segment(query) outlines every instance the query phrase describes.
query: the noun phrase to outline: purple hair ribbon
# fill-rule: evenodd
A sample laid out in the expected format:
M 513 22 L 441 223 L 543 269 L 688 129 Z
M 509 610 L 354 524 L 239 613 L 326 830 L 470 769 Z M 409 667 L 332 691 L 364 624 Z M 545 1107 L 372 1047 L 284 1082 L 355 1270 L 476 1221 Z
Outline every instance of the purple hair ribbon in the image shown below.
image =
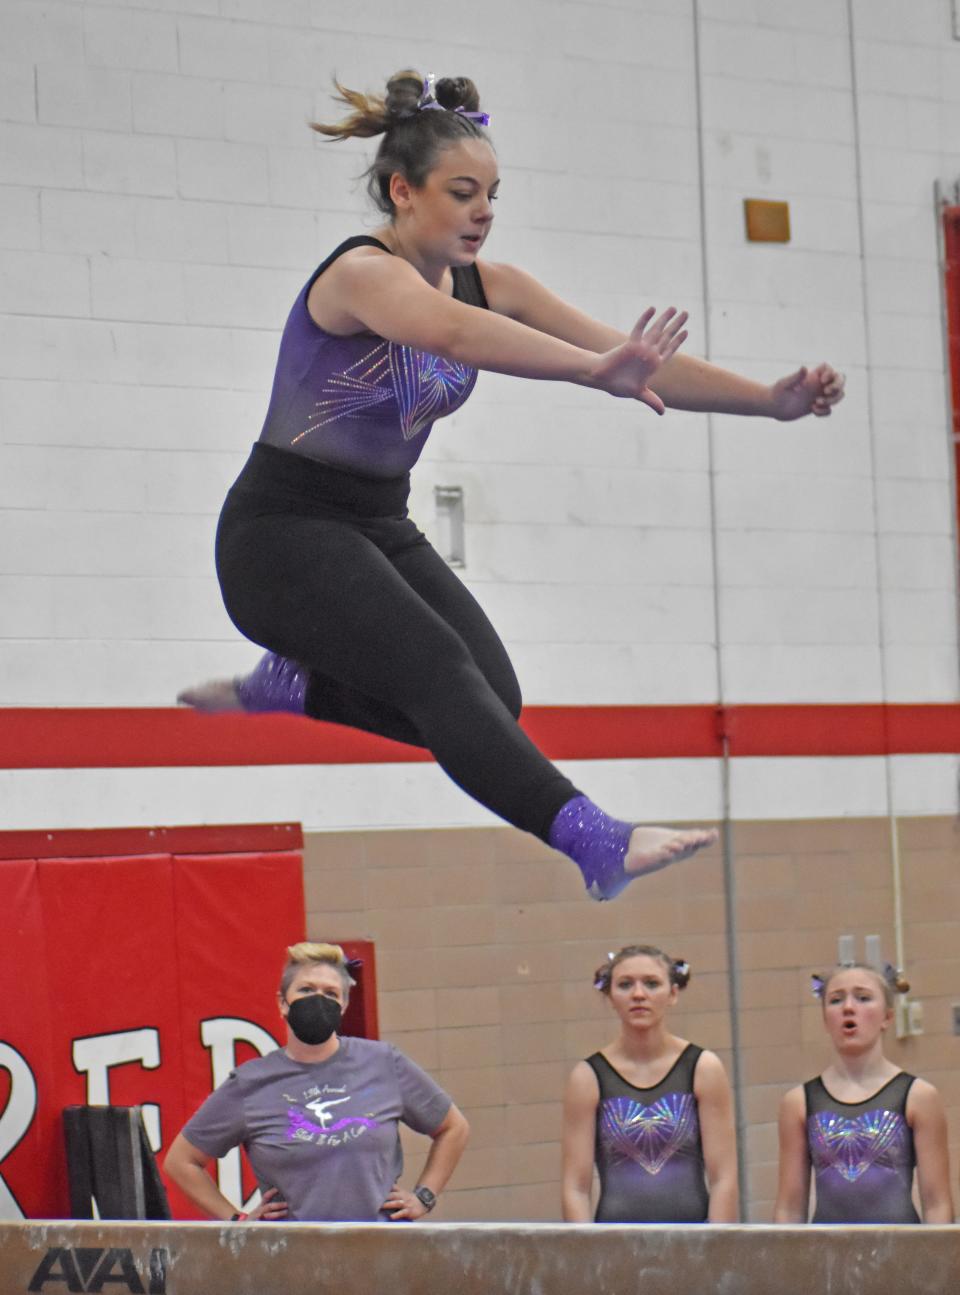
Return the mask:
M 421 94 L 416 107 L 421 110 L 426 109 L 439 108 L 443 107 L 436 101 L 435 86 L 435 74 L 429 73 L 424 78 Z
M 430 73 L 425 76 L 421 95 L 417 105 L 418 111 L 429 110 L 435 110 L 450 111 L 437 102 L 435 91 L 435 74 Z M 483 126 L 489 126 L 490 117 L 488 113 L 476 111 L 468 111 L 461 106 L 452 111 Z
M 607 965 L 597 970 L 593 983 L 593 987 L 598 990 L 604 990 L 609 986 L 611 979 L 611 966 L 617 954 L 613 951 L 608 951 L 607 956 Z

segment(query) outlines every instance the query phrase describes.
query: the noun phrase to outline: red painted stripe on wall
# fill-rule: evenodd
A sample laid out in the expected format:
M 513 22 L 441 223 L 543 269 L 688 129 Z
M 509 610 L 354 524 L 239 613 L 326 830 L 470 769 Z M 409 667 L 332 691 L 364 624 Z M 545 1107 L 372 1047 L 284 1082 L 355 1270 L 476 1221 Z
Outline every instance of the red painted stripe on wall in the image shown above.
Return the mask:
M 731 755 L 742 756 L 871 756 L 893 754 L 952 754 L 960 752 L 960 704 L 829 705 L 808 705 L 731 706 L 724 711 Z
M 292 764 L 390 763 L 433 760 L 428 752 L 351 729 L 287 715 L 200 714 L 181 709 L 13 708 L 0 712 L 0 768 L 152 767 L 225 766 Z
M 521 724 L 550 758 L 560 759 L 719 758 L 725 737 L 731 756 L 874 756 L 890 754 L 952 754 L 960 752 L 960 703 L 935 704 L 779 705 L 708 706 L 528 707 Z M 78 768 L 218 767 L 290 764 L 351 764 L 424 762 L 433 759 L 426 751 L 342 727 L 288 716 L 202 715 L 178 709 L 10 708 L 0 712 L 0 769 Z

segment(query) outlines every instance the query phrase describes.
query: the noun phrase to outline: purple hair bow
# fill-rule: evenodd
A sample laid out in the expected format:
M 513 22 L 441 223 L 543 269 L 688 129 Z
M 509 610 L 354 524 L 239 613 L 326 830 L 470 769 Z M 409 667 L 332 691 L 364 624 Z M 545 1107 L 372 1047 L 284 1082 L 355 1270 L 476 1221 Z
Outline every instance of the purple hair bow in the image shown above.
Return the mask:
M 436 100 L 435 89 L 435 75 L 431 73 L 425 76 L 421 95 L 417 105 L 417 110 L 437 110 L 448 111 Z M 476 111 L 468 111 L 462 106 L 451 110 L 483 126 L 489 126 L 490 117 L 488 113 Z

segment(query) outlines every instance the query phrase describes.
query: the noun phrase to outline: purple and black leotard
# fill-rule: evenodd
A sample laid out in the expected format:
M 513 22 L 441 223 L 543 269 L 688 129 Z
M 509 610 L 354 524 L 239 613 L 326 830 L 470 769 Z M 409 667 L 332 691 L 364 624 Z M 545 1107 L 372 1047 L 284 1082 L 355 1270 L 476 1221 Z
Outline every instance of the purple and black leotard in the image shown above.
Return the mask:
M 578 799 L 578 791 L 538 750 L 516 723 L 521 704 L 519 685 L 505 649 L 480 605 L 408 517 L 409 469 L 419 457 L 434 420 L 461 407 L 478 376 L 471 368 L 365 333 L 342 338 L 323 331 L 308 314 L 308 290 L 338 257 L 359 246 L 387 247 L 363 236 L 347 240 L 320 266 L 297 297 L 284 329 L 271 401 L 260 440 L 227 497 L 218 528 L 215 558 L 225 605 L 238 630 L 270 651 L 242 688 L 259 693 L 248 709 L 290 709 L 428 748 L 453 780 L 504 820 L 545 838 L 562 807 Z M 454 295 L 480 310 L 487 305 L 479 272 L 474 266 L 453 269 Z
M 460 409 L 475 387 L 478 370 L 405 345 L 395 344 L 367 331 L 344 337 L 325 332 L 311 317 L 306 303 L 312 286 L 337 258 L 359 246 L 371 246 L 389 251 L 378 239 L 359 235 L 343 242 L 309 279 L 294 302 L 283 331 L 271 398 L 260 442 L 366 478 L 397 479 L 409 471 L 420 457 L 434 421 Z M 487 305 L 477 266 L 452 268 L 454 298 L 482 308 Z
M 854 1224 L 858 1223 L 895 1224 L 920 1223 L 912 1198 L 912 1185 L 916 1161 L 912 1132 L 906 1118 L 907 1099 L 915 1077 L 902 1071 L 871 1097 L 859 1103 L 841 1102 L 830 1095 L 819 1076 L 805 1083 L 807 1142 L 815 1180 L 816 1202 L 813 1223 Z
M 627 1081 L 599 1051 L 586 1059 L 597 1077 L 600 1093 L 596 1121 L 596 1160 L 601 1187 L 595 1218 L 597 1222 L 699 1223 L 707 1219 L 709 1203 L 694 1081 L 696 1066 L 703 1049 L 689 1043 L 663 1080 L 650 1088 L 638 1088 Z
M 289 710 L 425 747 L 457 784 L 502 819 L 547 841 L 576 861 L 593 898 L 610 899 L 629 882 L 623 867 L 632 824 L 610 817 L 591 802 L 536 748 L 516 722 L 521 706 L 519 685 L 503 645 L 478 603 L 407 516 L 409 476 L 435 420 L 459 410 L 472 391 L 478 374 L 469 366 L 364 332 L 340 337 L 318 327 L 306 303 L 311 287 L 336 259 L 362 245 L 390 250 L 375 238 L 360 236 L 346 240 L 321 264 L 297 297 L 284 328 L 270 404 L 262 433 L 222 509 L 217 536 L 217 568 L 226 609 L 241 633 L 269 650 L 252 674 L 236 684 L 245 710 Z M 488 307 L 479 270 L 474 266 L 452 268 L 453 297 L 479 310 Z

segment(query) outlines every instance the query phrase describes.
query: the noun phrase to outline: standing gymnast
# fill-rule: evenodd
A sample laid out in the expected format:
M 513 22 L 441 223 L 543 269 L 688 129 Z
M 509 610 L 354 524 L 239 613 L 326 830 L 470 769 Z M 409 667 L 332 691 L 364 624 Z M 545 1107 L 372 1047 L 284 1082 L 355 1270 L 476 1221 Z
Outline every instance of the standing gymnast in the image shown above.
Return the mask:
M 952 1223 L 954 1218 L 949 1175 L 946 1119 L 940 1095 L 931 1084 L 900 1069 L 883 1055 L 882 1039 L 893 1018 L 894 991 L 906 992 L 910 986 L 890 967 L 883 974 L 862 964 L 837 968 L 827 979 L 813 977 L 814 992 L 822 1003 L 823 1021 L 834 1051 L 831 1062 L 819 1076 L 789 1091 L 782 1100 L 779 1114 L 780 1148 L 779 1185 L 774 1220 L 782 1224 L 807 1222 L 811 1173 L 814 1177 L 816 1201 L 812 1222 L 843 1224 L 901 1224 L 921 1222 L 911 1197 L 915 1170 L 924 1223 Z
M 689 967 L 653 946 L 633 945 L 611 954 L 595 974 L 594 986 L 606 997 L 619 1022 L 619 1034 L 614 1041 L 575 1066 L 565 1088 L 563 1121 L 562 1209 L 566 1222 L 694 1223 L 738 1221 L 737 1157 L 731 1089 L 718 1056 L 666 1031 L 665 1018 L 689 979 Z M 600 1192 L 595 1214 L 591 1215 L 591 1190 L 595 1164 L 600 1177 Z
M 473 82 L 400 72 L 388 81 L 385 98 L 338 88 L 351 113 L 337 124 L 313 127 L 333 139 L 383 135 L 369 174 L 369 192 L 385 219 L 373 236 L 352 237 L 336 248 L 311 277 L 295 302 L 283 333 L 272 395 L 262 435 L 224 505 L 217 534 L 217 569 L 227 611 L 241 632 L 270 651 L 250 677 L 188 690 L 180 699 L 203 709 L 289 710 L 427 747 L 454 782 L 506 821 L 539 837 L 577 862 L 591 897 L 611 900 L 636 876 L 683 858 L 716 840 L 716 832 L 641 826 L 612 818 L 591 802 L 541 754 L 519 727 L 520 691 L 507 653 L 480 607 L 407 516 L 409 477 L 433 422 L 464 404 L 481 369 L 588 386 L 651 406 L 761 414 L 786 419 L 827 414 L 842 395 L 842 378 L 830 366 L 800 370 L 769 387 L 675 353 L 685 338 L 685 313 L 645 311 L 628 338 L 571 308 L 518 268 L 476 260 L 492 223 L 500 176 Z

